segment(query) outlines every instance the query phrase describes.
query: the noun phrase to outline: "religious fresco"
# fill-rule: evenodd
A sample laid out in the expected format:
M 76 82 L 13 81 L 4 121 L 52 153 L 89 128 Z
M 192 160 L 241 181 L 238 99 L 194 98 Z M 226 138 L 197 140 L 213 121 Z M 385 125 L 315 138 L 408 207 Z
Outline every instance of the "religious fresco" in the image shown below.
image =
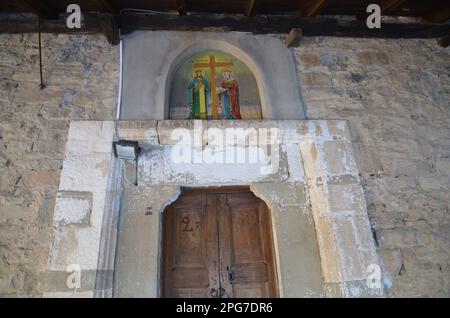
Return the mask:
M 177 70 L 171 88 L 169 119 L 227 119 L 231 120 L 248 119 L 262 119 L 260 98 L 255 77 L 248 67 L 241 61 L 229 54 L 218 51 L 205 51 L 186 60 Z

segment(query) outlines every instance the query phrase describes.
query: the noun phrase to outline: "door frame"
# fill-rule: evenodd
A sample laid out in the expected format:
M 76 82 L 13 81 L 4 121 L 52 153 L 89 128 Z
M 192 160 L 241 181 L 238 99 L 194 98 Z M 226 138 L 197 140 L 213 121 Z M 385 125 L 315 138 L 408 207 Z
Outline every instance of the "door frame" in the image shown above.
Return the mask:
M 273 253 L 273 264 L 275 272 L 274 279 L 274 284 L 276 288 L 277 297 L 281 297 L 280 278 L 280 271 L 278 257 L 278 248 L 274 231 L 274 224 L 273 215 L 269 206 L 266 202 L 252 191 L 250 186 L 239 186 L 229 186 L 207 187 L 180 187 L 180 192 L 176 199 L 163 208 L 160 223 L 158 263 L 158 297 L 162 297 L 163 282 L 164 252 L 164 237 L 166 214 L 166 210 L 169 205 L 175 203 L 181 195 L 193 193 L 212 193 L 216 194 L 225 193 L 250 193 L 263 202 L 269 214 L 268 219 L 270 223 L 269 226 L 271 230 L 270 235 L 270 239 L 272 243 Z

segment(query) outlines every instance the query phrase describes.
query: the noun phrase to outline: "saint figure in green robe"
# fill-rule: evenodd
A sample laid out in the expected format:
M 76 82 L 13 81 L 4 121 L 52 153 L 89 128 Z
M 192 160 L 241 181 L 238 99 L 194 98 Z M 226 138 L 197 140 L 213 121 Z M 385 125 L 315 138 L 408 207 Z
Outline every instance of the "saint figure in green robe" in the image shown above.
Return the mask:
M 196 70 L 193 75 L 193 77 L 190 81 L 188 85 L 189 104 L 191 113 L 190 116 L 191 119 L 207 119 L 207 105 L 208 95 L 210 91 L 210 86 L 208 81 L 201 70 Z

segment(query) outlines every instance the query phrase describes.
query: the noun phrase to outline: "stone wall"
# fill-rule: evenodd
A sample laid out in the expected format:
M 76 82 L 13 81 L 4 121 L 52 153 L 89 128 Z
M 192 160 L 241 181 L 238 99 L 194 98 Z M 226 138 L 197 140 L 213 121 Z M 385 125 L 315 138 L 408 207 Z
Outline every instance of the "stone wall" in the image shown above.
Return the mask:
M 46 87 L 43 91 L 39 89 L 39 76 L 38 39 L 36 34 L 14 35 L 0 34 L 0 296 L 41 296 L 43 289 L 41 275 L 47 266 L 55 200 L 64 154 L 70 119 L 113 119 L 117 97 L 118 71 L 118 47 L 109 46 L 103 36 L 85 36 L 43 35 L 43 74 Z
M 434 40 L 391 40 L 316 38 L 304 38 L 300 47 L 294 50 L 297 61 L 299 82 L 307 119 L 345 119 L 349 121 L 355 155 L 362 179 L 371 222 L 381 258 L 389 275 L 385 279 L 389 296 L 450 296 L 450 219 L 448 210 L 450 181 L 450 97 L 450 51 L 437 46 Z M 117 95 L 118 69 L 118 47 L 110 47 L 102 36 L 83 36 L 43 35 L 43 54 L 45 90 L 39 90 L 37 35 L 0 35 L 0 296 L 39 296 L 43 293 L 40 275 L 47 265 L 54 206 L 70 120 L 77 119 L 113 120 Z
M 388 274 L 384 280 L 388 290 L 388 296 L 400 297 L 405 296 L 450 296 L 450 219 L 449 210 L 450 190 L 450 50 L 438 47 L 435 40 L 394 40 L 315 38 L 304 38 L 299 48 L 295 49 L 300 87 L 306 108 L 305 112 L 307 119 L 345 119 L 349 122 L 357 164 L 361 174 L 371 225 L 378 244 L 378 250 Z

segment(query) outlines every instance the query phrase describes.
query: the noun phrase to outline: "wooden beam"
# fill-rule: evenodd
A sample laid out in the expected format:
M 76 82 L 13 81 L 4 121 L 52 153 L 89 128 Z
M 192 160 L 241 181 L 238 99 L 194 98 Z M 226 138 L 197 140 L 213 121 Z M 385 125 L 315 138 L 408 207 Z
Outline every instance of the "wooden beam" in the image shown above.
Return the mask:
M 386 0 L 380 4 L 381 13 L 384 13 L 394 9 L 403 3 L 406 0 Z
M 169 30 L 202 31 L 214 29 L 216 31 L 233 31 L 250 32 L 256 34 L 287 34 L 294 28 L 302 28 L 303 37 L 314 36 L 325 36 L 371 38 L 440 38 L 446 36 L 450 30 L 450 26 L 446 24 L 432 24 L 426 25 L 418 23 L 384 23 L 382 29 L 368 29 L 365 23 L 354 21 L 340 24 L 336 18 L 299 18 L 298 15 L 241 17 L 217 15 L 192 15 L 181 17 L 174 15 L 152 14 L 142 14 L 129 13 L 119 15 L 117 19 L 117 27 L 120 27 L 122 35 L 137 30 Z M 101 19 L 101 15 L 89 13 L 84 13 L 82 21 L 81 29 L 69 29 L 66 25 L 66 15 L 62 15 L 56 20 L 42 20 L 42 33 L 78 34 L 105 34 L 106 22 Z M 37 19 L 20 20 L 0 19 L 0 33 L 37 33 Z M 118 43 L 114 40 L 116 32 L 111 30 L 110 43 Z
M 186 16 L 187 12 L 186 0 L 176 0 L 176 5 L 179 16 Z
M 114 14 L 118 14 L 119 12 L 118 8 L 116 7 L 112 1 L 113 0 L 96 0 L 97 3 L 100 8 L 101 12 L 105 12 Z
M 109 14 L 102 14 L 100 17 L 101 24 L 103 32 L 103 33 L 110 44 L 115 45 L 119 44 L 120 40 L 120 36 L 119 29 L 117 25 L 116 21 L 113 15 Z
M 17 0 L 15 4 L 16 7 L 25 9 L 29 11 L 30 11 L 42 19 L 56 19 L 58 16 L 58 12 L 56 8 L 51 5 L 48 1 L 36 0 Z
M 450 4 L 447 4 L 446 7 L 439 9 L 434 10 L 430 13 L 422 18 L 425 23 L 443 23 L 449 19 L 450 19 Z
M 327 4 L 327 0 L 314 0 L 311 4 L 306 10 L 306 16 L 311 17 L 315 16 L 316 15 L 322 10 L 324 9 Z
M 299 28 L 293 28 L 289 33 L 286 39 L 285 38 L 285 43 L 287 47 L 295 47 L 299 46 L 302 35 L 302 30 Z
M 248 16 L 254 16 L 256 13 L 256 0 L 248 0 L 247 9 L 246 7 L 245 15 Z
M 167 30 L 190 31 L 201 31 L 214 29 L 216 31 L 231 31 L 250 32 L 256 34 L 287 34 L 294 28 L 302 29 L 303 36 L 325 36 L 371 38 L 435 38 L 444 36 L 448 32 L 450 25 L 425 25 L 418 23 L 384 23 L 381 29 L 368 29 L 366 23 L 356 21 L 341 23 L 336 18 L 299 18 L 298 15 L 239 17 L 218 15 L 191 15 L 182 17 L 158 14 L 121 14 L 119 24 L 123 35 L 138 30 Z
M 60 19 L 52 20 L 41 20 L 41 33 L 68 34 L 104 34 L 102 25 L 98 15 L 96 14 L 84 14 L 81 23 L 81 28 L 79 29 L 75 28 L 71 29 L 67 27 L 66 22 L 67 15 L 61 15 Z M 38 33 L 38 27 L 37 18 L 35 19 L 18 20 L 6 19 L 0 19 L 0 33 L 11 33 L 15 34 L 26 33 Z

